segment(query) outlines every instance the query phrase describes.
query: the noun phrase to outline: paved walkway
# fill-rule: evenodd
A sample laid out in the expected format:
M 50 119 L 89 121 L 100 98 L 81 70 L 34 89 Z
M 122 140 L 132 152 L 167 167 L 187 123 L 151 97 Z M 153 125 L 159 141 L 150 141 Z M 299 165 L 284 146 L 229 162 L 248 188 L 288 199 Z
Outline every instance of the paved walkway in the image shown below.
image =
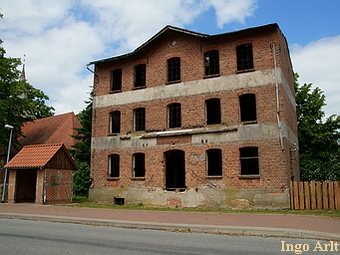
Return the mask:
M 108 209 L 86 208 L 80 208 L 64 206 L 48 205 L 39 205 L 26 203 L 10 204 L 0 204 L 0 218 L 12 218 L 32 220 L 38 220 L 100 225 L 106 225 L 120 227 L 189 231 L 213 233 L 239 234 L 273 236 L 281 236 L 318 239 L 335 240 L 340 240 L 340 220 L 323 217 L 274 214 L 255 214 L 231 213 L 172 212 L 133 210 Z

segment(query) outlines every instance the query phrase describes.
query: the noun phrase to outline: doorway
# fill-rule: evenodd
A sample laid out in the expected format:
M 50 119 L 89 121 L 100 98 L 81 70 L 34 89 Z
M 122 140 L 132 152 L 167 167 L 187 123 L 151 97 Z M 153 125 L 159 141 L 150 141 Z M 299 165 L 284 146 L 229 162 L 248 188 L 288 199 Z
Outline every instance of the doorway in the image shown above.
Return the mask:
M 186 189 L 185 178 L 185 155 L 184 151 L 178 150 L 171 150 L 164 153 L 165 157 L 166 167 L 166 190 L 173 191 L 183 191 Z
M 19 203 L 22 202 L 35 202 L 36 188 L 37 170 L 32 170 L 22 169 L 16 171 L 16 196 L 15 201 Z

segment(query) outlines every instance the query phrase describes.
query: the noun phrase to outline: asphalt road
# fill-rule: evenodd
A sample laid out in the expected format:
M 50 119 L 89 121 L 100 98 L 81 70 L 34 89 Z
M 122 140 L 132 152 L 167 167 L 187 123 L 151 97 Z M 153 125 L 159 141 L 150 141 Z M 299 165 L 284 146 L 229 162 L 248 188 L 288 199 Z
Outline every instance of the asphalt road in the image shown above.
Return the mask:
M 319 247 L 324 247 L 324 244 L 330 244 L 327 249 L 334 254 L 339 254 L 334 243 L 303 239 L 291 239 L 247 236 L 236 236 L 209 234 L 193 233 L 185 233 L 151 230 L 128 229 L 99 226 L 21 220 L 7 219 L 0 219 L 0 254 L 76 254 L 102 254 L 137 255 L 168 254 L 174 255 L 181 254 L 224 254 L 222 255 L 231 254 L 235 255 L 240 254 L 250 254 L 254 255 L 273 254 L 315 254 L 315 247 L 321 251 Z

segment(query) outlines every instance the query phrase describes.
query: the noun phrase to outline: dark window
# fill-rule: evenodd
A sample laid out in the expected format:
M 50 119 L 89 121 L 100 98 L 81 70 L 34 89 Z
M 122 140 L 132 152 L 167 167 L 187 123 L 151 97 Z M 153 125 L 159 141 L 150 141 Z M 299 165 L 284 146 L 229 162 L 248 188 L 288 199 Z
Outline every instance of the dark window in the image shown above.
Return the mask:
M 206 76 L 219 74 L 220 70 L 219 69 L 219 54 L 218 50 L 213 50 L 204 53 L 205 74 Z
M 135 66 L 135 78 L 134 87 L 145 87 L 146 85 L 146 66 L 145 64 L 142 64 Z
M 168 106 L 168 112 L 169 124 L 169 128 L 180 127 L 181 127 L 181 104 L 179 103 L 173 103 Z
M 241 170 L 241 175 L 259 175 L 259 171 L 258 152 L 258 148 L 256 147 L 243 147 L 245 148 L 240 148 L 240 152 Z
M 222 176 L 222 151 L 219 149 L 209 149 L 211 150 L 207 150 L 207 172 L 208 176 Z
M 133 154 L 133 177 L 145 177 L 145 154 L 143 153 L 137 153 Z
M 120 163 L 119 161 L 120 157 L 118 154 L 113 154 L 109 156 L 109 176 L 112 177 L 119 177 L 119 173 Z
M 122 69 L 119 69 L 112 71 L 111 86 L 111 91 L 116 91 L 121 90 L 122 80 Z
M 252 44 L 242 44 L 244 45 L 237 46 L 236 50 L 237 52 L 237 68 L 239 71 L 253 69 L 254 67 L 253 61 L 253 57 Z
M 140 131 L 145 130 L 145 108 L 138 108 L 134 110 L 134 121 L 135 131 Z
M 206 120 L 207 124 L 217 124 L 221 123 L 221 114 L 220 99 L 208 99 L 210 100 L 206 100 Z
M 111 119 L 110 128 L 110 132 L 113 133 L 120 133 L 120 115 L 121 117 L 120 111 L 115 111 L 113 112 L 112 112 L 110 117 Z
M 180 73 L 180 58 L 178 57 L 174 57 L 176 58 L 172 58 L 168 60 L 167 59 L 168 69 L 168 82 L 177 82 L 181 80 Z
M 256 99 L 255 94 L 244 94 L 239 97 L 240 103 L 240 108 L 241 122 L 254 121 L 258 120 L 257 119 L 256 108 Z

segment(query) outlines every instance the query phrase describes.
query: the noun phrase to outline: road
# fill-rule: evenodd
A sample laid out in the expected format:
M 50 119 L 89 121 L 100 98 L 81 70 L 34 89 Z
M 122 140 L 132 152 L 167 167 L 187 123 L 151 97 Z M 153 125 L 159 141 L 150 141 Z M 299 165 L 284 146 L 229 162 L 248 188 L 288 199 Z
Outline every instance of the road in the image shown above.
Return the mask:
M 115 228 L 103 226 L 96 226 L 22 220 L 6 219 L 0 219 L 0 254 L 23 254 L 27 255 L 34 254 L 79 254 L 83 255 L 88 254 L 150 255 L 157 254 L 169 254 L 173 255 L 182 254 L 224 254 L 222 255 L 230 254 L 237 255 L 250 254 L 254 255 L 261 254 L 315 254 L 314 250 L 316 244 L 323 245 L 330 242 L 319 242 L 315 240 L 287 239 L 281 238 L 238 236 L 219 235 L 213 234 L 171 232 L 155 230 L 146 230 Z M 303 251 L 303 247 L 307 251 L 307 244 L 309 252 Z M 333 242 L 333 249 L 335 249 L 335 243 Z M 297 246 L 294 246 L 301 243 L 301 247 Z M 335 255 L 340 251 L 334 251 Z M 329 252 L 331 247 L 328 245 Z M 299 249 L 301 253 L 297 252 Z

